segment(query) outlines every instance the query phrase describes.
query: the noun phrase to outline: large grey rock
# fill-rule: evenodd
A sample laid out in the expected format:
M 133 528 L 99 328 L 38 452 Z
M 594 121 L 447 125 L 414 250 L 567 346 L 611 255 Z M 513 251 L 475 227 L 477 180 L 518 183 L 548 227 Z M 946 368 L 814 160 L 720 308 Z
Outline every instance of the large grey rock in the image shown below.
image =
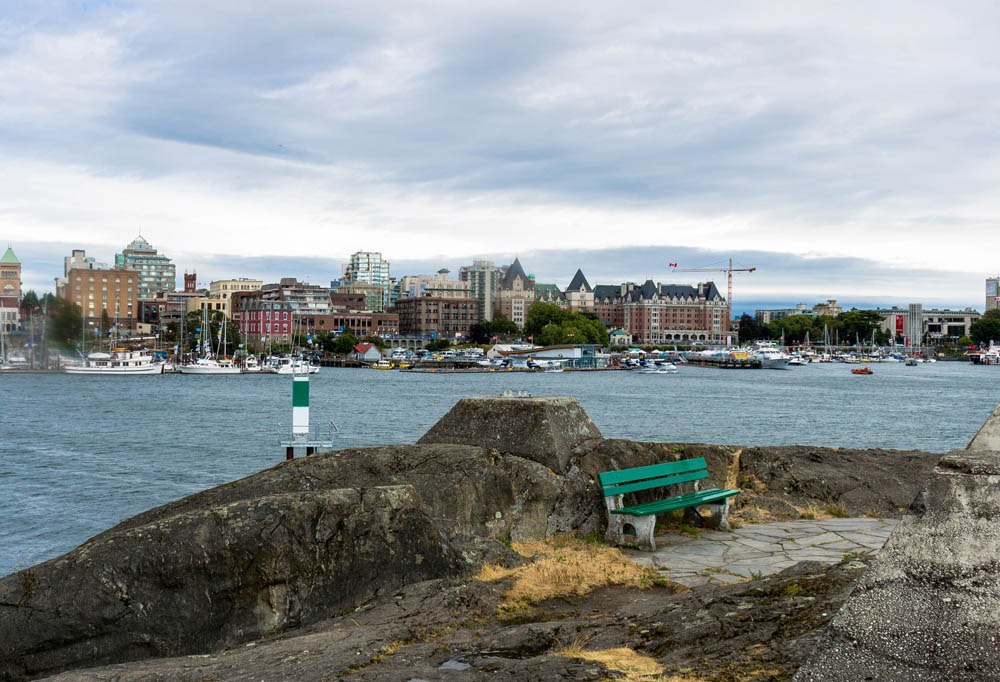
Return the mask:
M 565 473 L 569 468 L 571 453 L 574 447 L 584 441 L 602 438 L 601 433 L 576 399 L 564 397 L 519 397 L 494 396 L 488 397 L 463 398 L 419 440 L 418 444 L 445 443 L 475 445 L 502 453 L 510 453 L 541 463 L 557 473 Z
M 533 540 L 576 530 L 585 534 L 599 531 L 604 523 L 603 501 L 591 476 L 574 468 L 562 477 L 535 461 L 512 455 L 504 455 L 467 445 L 434 444 L 430 445 L 398 445 L 334 451 L 288 461 L 234 482 L 213 488 L 133 517 L 118 527 L 129 527 L 193 509 L 251 499 L 264 495 L 299 492 L 312 492 L 349 487 L 365 488 L 374 486 L 411 485 L 417 490 L 429 517 L 442 531 L 453 537 L 508 538 L 515 540 Z
M 217 504 L 189 503 L 144 523 L 128 523 L 94 538 L 67 554 L 0 580 L 0 679 L 18 680 L 73 667 L 216 650 L 342 613 L 401 585 L 458 573 L 465 567 L 458 553 L 431 522 L 412 486 L 273 494 Z
M 986 451 L 1000 451 L 1000 405 L 998 405 L 987 419 L 968 445 L 967 449 L 971 450 Z
M 1000 452 L 953 451 L 942 458 L 898 526 L 853 593 L 832 622 L 814 656 L 795 676 L 795 682 L 822 682 L 868 680 L 930 681 L 949 680 L 1000 680 L 1000 526 L 996 523 L 1000 515 Z

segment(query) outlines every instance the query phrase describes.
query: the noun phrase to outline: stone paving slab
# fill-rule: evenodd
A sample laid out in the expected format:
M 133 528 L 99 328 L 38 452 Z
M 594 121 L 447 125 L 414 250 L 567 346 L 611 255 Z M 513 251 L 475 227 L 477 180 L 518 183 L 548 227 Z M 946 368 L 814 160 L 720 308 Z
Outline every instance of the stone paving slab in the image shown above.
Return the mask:
M 708 584 L 726 584 L 754 577 L 778 572 L 801 561 L 817 561 L 829 564 L 837 563 L 846 554 L 857 552 L 875 554 L 883 545 L 899 521 L 890 519 L 844 518 L 819 521 L 803 520 L 746 526 L 729 532 L 703 530 L 696 538 L 667 533 L 656 538 L 657 549 L 652 553 L 628 548 L 624 553 L 637 563 L 657 568 L 662 575 L 679 583 L 692 587 Z

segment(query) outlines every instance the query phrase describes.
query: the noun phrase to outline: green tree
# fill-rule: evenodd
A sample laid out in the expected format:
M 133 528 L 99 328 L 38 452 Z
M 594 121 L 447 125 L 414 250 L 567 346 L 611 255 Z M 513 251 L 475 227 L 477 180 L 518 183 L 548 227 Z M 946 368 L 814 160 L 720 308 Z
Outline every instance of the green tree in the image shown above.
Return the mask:
M 579 344 L 594 344 L 604 346 L 608 344 L 608 332 L 606 326 L 595 316 L 587 316 L 583 314 L 564 310 L 555 304 L 536 302 L 530 307 L 525 321 L 524 332 L 533 336 L 535 342 L 544 345 Z
M 542 332 L 543 328 L 550 324 L 559 324 L 570 314 L 555 304 L 540 302 L 535 302 L 529 309 L 526 316 L 523 330 L 525 334 L 534 335 L 538 335 Z
M 480 344 L 489 343 L 492 337 L 490 329 L 488 325 L 483 323 L 476 323 L 470 326 L 467 336 L 473 343 Z
M 111 326 L 109 317 L 106 309 L 102 309 L 100 321 L 100 327 L 99 331 L 102 339 L 108 332 Z
M 1000 342 L 1000 317 L 996 316 L 988 316 L 988 313 L 980 319 L 970 325 L 970 336 L 973 342 L 977 344 L 987 344 L 991 342 Z
M 425 345 L 425 349 L 432 351 L 444 350 L 450 347 L 450 341 L 446 338 L 439 338 L 429 342 Z
M 758 323 L 755 318 L 744 312 L 739 321 L 739 342 L 745 343 L 769 337 L 769 329 L 765 326 Z
M 375 345 L 380 351 L 388 347 L 386 342 L 383 338 L 376 336 L 370 336 L 365 336 L 362 340 L 362 342 L 367 343 L 371 343 Z
M 359 339 L 351 332 L 345 332 L 336 337 L 336 338 L 332 345 L 333 352 L 340 355 L 348 355 L 353 349 L 353 347 L 359 343 Z
M 501 313 L 497 313 L 489 323 L 488 326 L 492 336 L 503 337 L 517 334 L 519 330 L 518 326 Z
M 53 298 L 48 307 L 48 316 L 47 334 L 49 341 L 58 346 L 69 348 L 79 345 L 82 331 L 82 314 L 80 306 L 68 300 L 60 298 Z

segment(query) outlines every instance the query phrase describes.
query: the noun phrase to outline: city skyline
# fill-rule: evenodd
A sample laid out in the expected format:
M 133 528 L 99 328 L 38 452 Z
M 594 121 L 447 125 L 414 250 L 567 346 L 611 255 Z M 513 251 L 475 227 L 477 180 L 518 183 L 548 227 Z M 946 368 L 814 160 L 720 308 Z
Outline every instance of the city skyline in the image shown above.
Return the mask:
M 650 279 L 666 284 L 689 284 L 713 280 L 726 295 L 726 258 L 734 257 L 734 266 L 757 267 L 752 274 L 734 273 L 734 311 L 751 313 L 758 308 L 789 307 L 799 303 L 815 304 L 833 297 L 849 308 L 900 305 L 916 302 L 943 308 L 983 308 L 983 277 L 968 272 L 928 273 L 920 269 L 890 268 L 860 258 L 810 259 L 787 254 L 771 254 L 764 252 L 741 252 L 725 253 L 672 247 L 632 248 L 598 250 L 559 250 L 480 254 L 463 258 L 397 259 L 384 252 L 393 277 L 433 273 L 446 267 L 456 279 L 459 267 L 478 259 L 493 260 L 497 266 L 509 265 L 518 256 L 529 274 L 535 274 L 537 282 L 554 283 L 565 289 L 579 267 L 593 284 L 613 284 Z M 162 246 L 156 238 L 143 235 L 160 253 L 174 260 L 179 278 L 184 271 L 197 272 L 199 285 L 207 288 L 210 281 L 242 276 L 276 282 L 284 276 L 325 285 L 341 275 L 341 265 L 350 261 L 350 253 L 337 257 L 240 257 L 200 254 L 187 262 Z M 136 235 L 132 234 L 122 245 L 58 245 L 66 251 L 50 253 L 51 245 L 13 244 L 24 266 L 24 290 L 53 291 L 53 273 L 62 274 L 63 258 L 74 248 L 85 248 L 88 256 L 113 263 L 115 254 Z M 680 268 L 718 268 L 718 272 L 675 272 L 667 266 L 676 261 Z M 919 298 L 909 293 L 929 284 L 939 294 Z M 790 280 L 800 282 L 795 292 L 786 283 Z
M 32 253 L 59 259 L 69 247 L 87 248 L 108 259 L 139 231 L 182 268 L 210 271 L 214 262 L 250 266 L 264 259 L 291 265 L 319 253 L 336 263 L 362 249 L 452 268 L 479 257 L 502 262 L 521 254 L 543 281 L 567 280 L 580 266 L 594 282 L 645 278 L 670 281 L 669 268 L 600 266 L 626 246 L 695 268 L 735 256 L 759 272 L 737 280 L 736 299 L 793 303 L 810 296 L 981 305 L 983 279 L 998 273 L 993 254 L 994 214 L 996 72 L 998 9 L 991 4 L 843 3 L 827 8 L 790 3 L 733 3 L 725 13 L 689 4 L 638 3 L 625 8 L 593 3 L 560 4 L 375 3 L 362 5 L 292 2 L 274 8 L 237 4 L 42 2 L 10 6 L 0 21 L 0 96 L 5 102 L 0 139 L 0 237 L 23 252 L 26 288 L 49 289 L 54 272 L 36 266 Z M 233 267 L 216 276 L 268 276 L 252 267 Z M 284 267 L 282 273 L 324 280 L 330 275 Z

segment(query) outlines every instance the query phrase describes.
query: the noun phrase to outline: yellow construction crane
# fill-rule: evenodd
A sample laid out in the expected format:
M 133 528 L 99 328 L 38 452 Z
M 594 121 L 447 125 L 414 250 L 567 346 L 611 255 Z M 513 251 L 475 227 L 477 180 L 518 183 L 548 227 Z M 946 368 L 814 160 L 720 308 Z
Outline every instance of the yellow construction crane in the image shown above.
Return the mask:
M 729 320 L 732 321 L 732 276 L 733 272 L 752 272 L 756 270 L 756 267 L 744 268 L 733 268 L 732 258 L 729 258 L 728 268 L 703 268 L 681 269 L 674 263 L 669 264 L 673 272 L 723 272 L 727 274 L 728 284 L 728 294 L 727 303 Z

